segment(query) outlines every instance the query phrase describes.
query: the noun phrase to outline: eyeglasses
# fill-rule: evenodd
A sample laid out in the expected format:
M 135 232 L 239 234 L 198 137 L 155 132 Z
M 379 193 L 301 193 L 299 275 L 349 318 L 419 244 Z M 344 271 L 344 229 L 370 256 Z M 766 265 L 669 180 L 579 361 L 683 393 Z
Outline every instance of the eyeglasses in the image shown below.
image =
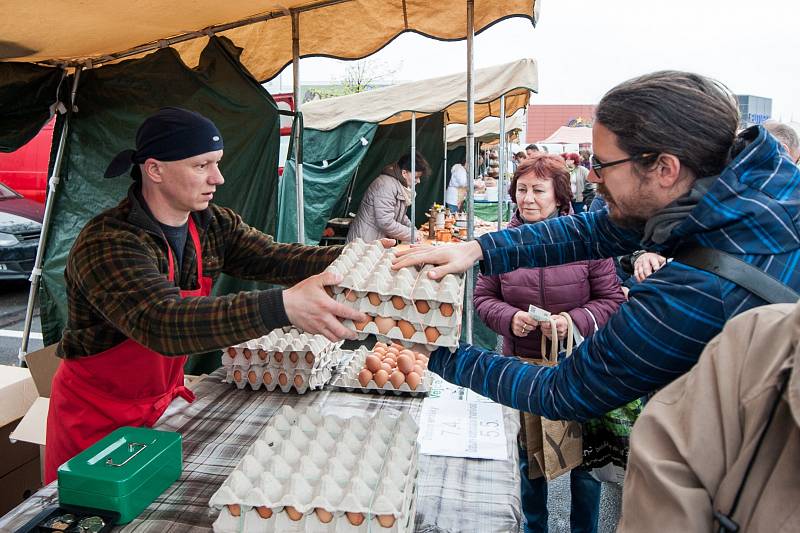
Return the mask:
M 602 177 L 600 171 L 601 169 L 613 166 L 632 161 L 640 160 L 657 155 L 652 153 L 646 153 L 637 155 L 623 159 L 613 161 L 604 163 L 597 159 L 595 155 L 590 155 L 590 163 L 592 170 L 596 173 L 598 177 Z

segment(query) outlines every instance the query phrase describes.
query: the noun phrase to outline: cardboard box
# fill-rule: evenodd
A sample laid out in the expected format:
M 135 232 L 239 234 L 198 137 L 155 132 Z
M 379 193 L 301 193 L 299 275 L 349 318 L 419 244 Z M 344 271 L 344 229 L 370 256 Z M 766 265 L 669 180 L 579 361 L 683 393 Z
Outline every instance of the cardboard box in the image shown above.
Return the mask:
M 57 345 L 53 344 L 42 349 L 26 354 L 25 358 L 29 368 L 24 370 L 29 373 L 32 382 L 34 394 L 33 400 L 28 404 L 21 420 L 9 436 L 12 446 L 34 446 L 39 452 L 38 466 L 39 474 L 39 487 L 42 483 L 46 435 L 46 425 L 52 379 L 61 361 L 55 354 Z
M 41 485 L 40 448 L 34 443 L 13 443 L 11 432 L 39 397 L 29 368 L 0 365 L 0 458 L 0 488 L 0 515 L 4 514 L 17 505 L 25 498 L 37 490 Z

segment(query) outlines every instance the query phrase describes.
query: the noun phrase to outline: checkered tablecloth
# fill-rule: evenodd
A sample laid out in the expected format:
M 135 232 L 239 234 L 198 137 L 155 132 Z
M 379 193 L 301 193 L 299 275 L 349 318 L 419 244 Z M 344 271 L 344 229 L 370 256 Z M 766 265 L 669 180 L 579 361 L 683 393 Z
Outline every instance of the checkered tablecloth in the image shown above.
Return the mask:
M 236 389 L 222 381 L 223 371 L 219 370 L 196 385 L 197 400 L 190 405 L 180 399 L 174 401 L 154 428 L 182 433 L 184 459 L 182 476 L 134 521 L 119 530 L 142 532 L 209 532 L 217 513 L 208 507 L 209 499 L 236 465 L 274 413 L 284 404 L 299 408 L 313 406 L 323 413 L 345 417 L 375 413 L 379 410 L 406 411 L 418 421 L 422 399 L 322 390 L 301 395 Z M 495 461 L 438 457 L 420 455 L 417 495 L 416 531 L 421 533 L 458 532 L 517 532 L 520 521 L 519 479 L 516 437 L 519 427 L 519 414 L 504 407 L 504 419 L 511 457 L 509 461 Z M 56 486 L 53 482 L 0 519 L 0 531 L 15 531 L 46 507 L 57 504 Z

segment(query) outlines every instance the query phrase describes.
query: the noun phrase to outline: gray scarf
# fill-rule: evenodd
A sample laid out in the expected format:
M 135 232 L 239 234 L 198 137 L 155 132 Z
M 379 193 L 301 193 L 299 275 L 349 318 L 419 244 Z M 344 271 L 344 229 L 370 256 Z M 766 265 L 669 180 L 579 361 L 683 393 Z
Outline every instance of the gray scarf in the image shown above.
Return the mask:
M 697 179 L 689 191 L 657 213 L 646 222 L 644 229 L 642 243 L 664 244 L 669 238 L 673 230 L 684 221 L 684 220 L 695 207 L 706 193 L 718 176 Z

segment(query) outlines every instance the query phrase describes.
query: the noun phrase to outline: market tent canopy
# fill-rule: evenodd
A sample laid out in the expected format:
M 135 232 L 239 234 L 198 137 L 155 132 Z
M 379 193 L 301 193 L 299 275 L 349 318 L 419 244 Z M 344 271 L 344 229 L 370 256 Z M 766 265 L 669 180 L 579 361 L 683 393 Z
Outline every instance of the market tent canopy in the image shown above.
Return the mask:
M 539 141 L 542 144 L 588 144 L 592 143 L 592 128 L 588 127 L 574 127 L 562 126 L 546 139 Z
M 88 61 L 106 62 L 125 57 L 135 57 L 159 47 L 174 46 L 187 66 L 195 67 L 210 34 L 226 37 L 243 50 L 240 62 L 258 80 L 270 79 L 292 60 L 292 14 L 297 13 L 300 39 L 300 57 L 322 56 L 346 59 L 358 59 L 374 53 L 403 32 L 410 31 L 441 40 L 461 40 L 466 38 L 466 0 L 438 0 L 434 2 L 411 2 L 403 0 L 239 0 L 230 3 L 213 0 L 139 0 L 135 2 L 116 0 L 83 0 L 79 5 L 61 0 L 10 0 L 3 3 L 3 16 L 0 22 L 0 60 L 75 65 Z M 474 26 L 476 33 L 505 18 L 524 17 L 536 25 L 539 3 L 534 0 L 505 0 L 501 2 L 477 0 L 475 4 Z
M 411 120 L 411 112 L 416 112 L 418 118 L 425 115 L 445 111 L 447 123 L 466 124 L 466 73 L 460 73 L 424 80 L 400 84 L 356 94 L 305 103 L 301 107 L 305 128 L 325 131 L 334 129 L 347 121 L 352 121 L 381 124 L 389 124 Z M 489 116 L 500 116 L 500 96 L 505 95 L 506 115 L 527 107 L 531 91 L 538 92 L 538 73 L 536 60 L 529 58 L 475 70 L 475 123 Z
M 475 140 L 481 142 L 487 142 L 491 140 L 499 138 L 500 126 L 500 117 L 488 117 L 475 124 L 474 128 Z M 466 138 L 467 132 L 466 125 L 460 124 L 449 124 L 447 127 L 447 139 L 448 145 L 455 144 L 461 142 Z M 519 111 L 514 114 L 506 118 L 506 133 L 523 129 L 524 111 Z

